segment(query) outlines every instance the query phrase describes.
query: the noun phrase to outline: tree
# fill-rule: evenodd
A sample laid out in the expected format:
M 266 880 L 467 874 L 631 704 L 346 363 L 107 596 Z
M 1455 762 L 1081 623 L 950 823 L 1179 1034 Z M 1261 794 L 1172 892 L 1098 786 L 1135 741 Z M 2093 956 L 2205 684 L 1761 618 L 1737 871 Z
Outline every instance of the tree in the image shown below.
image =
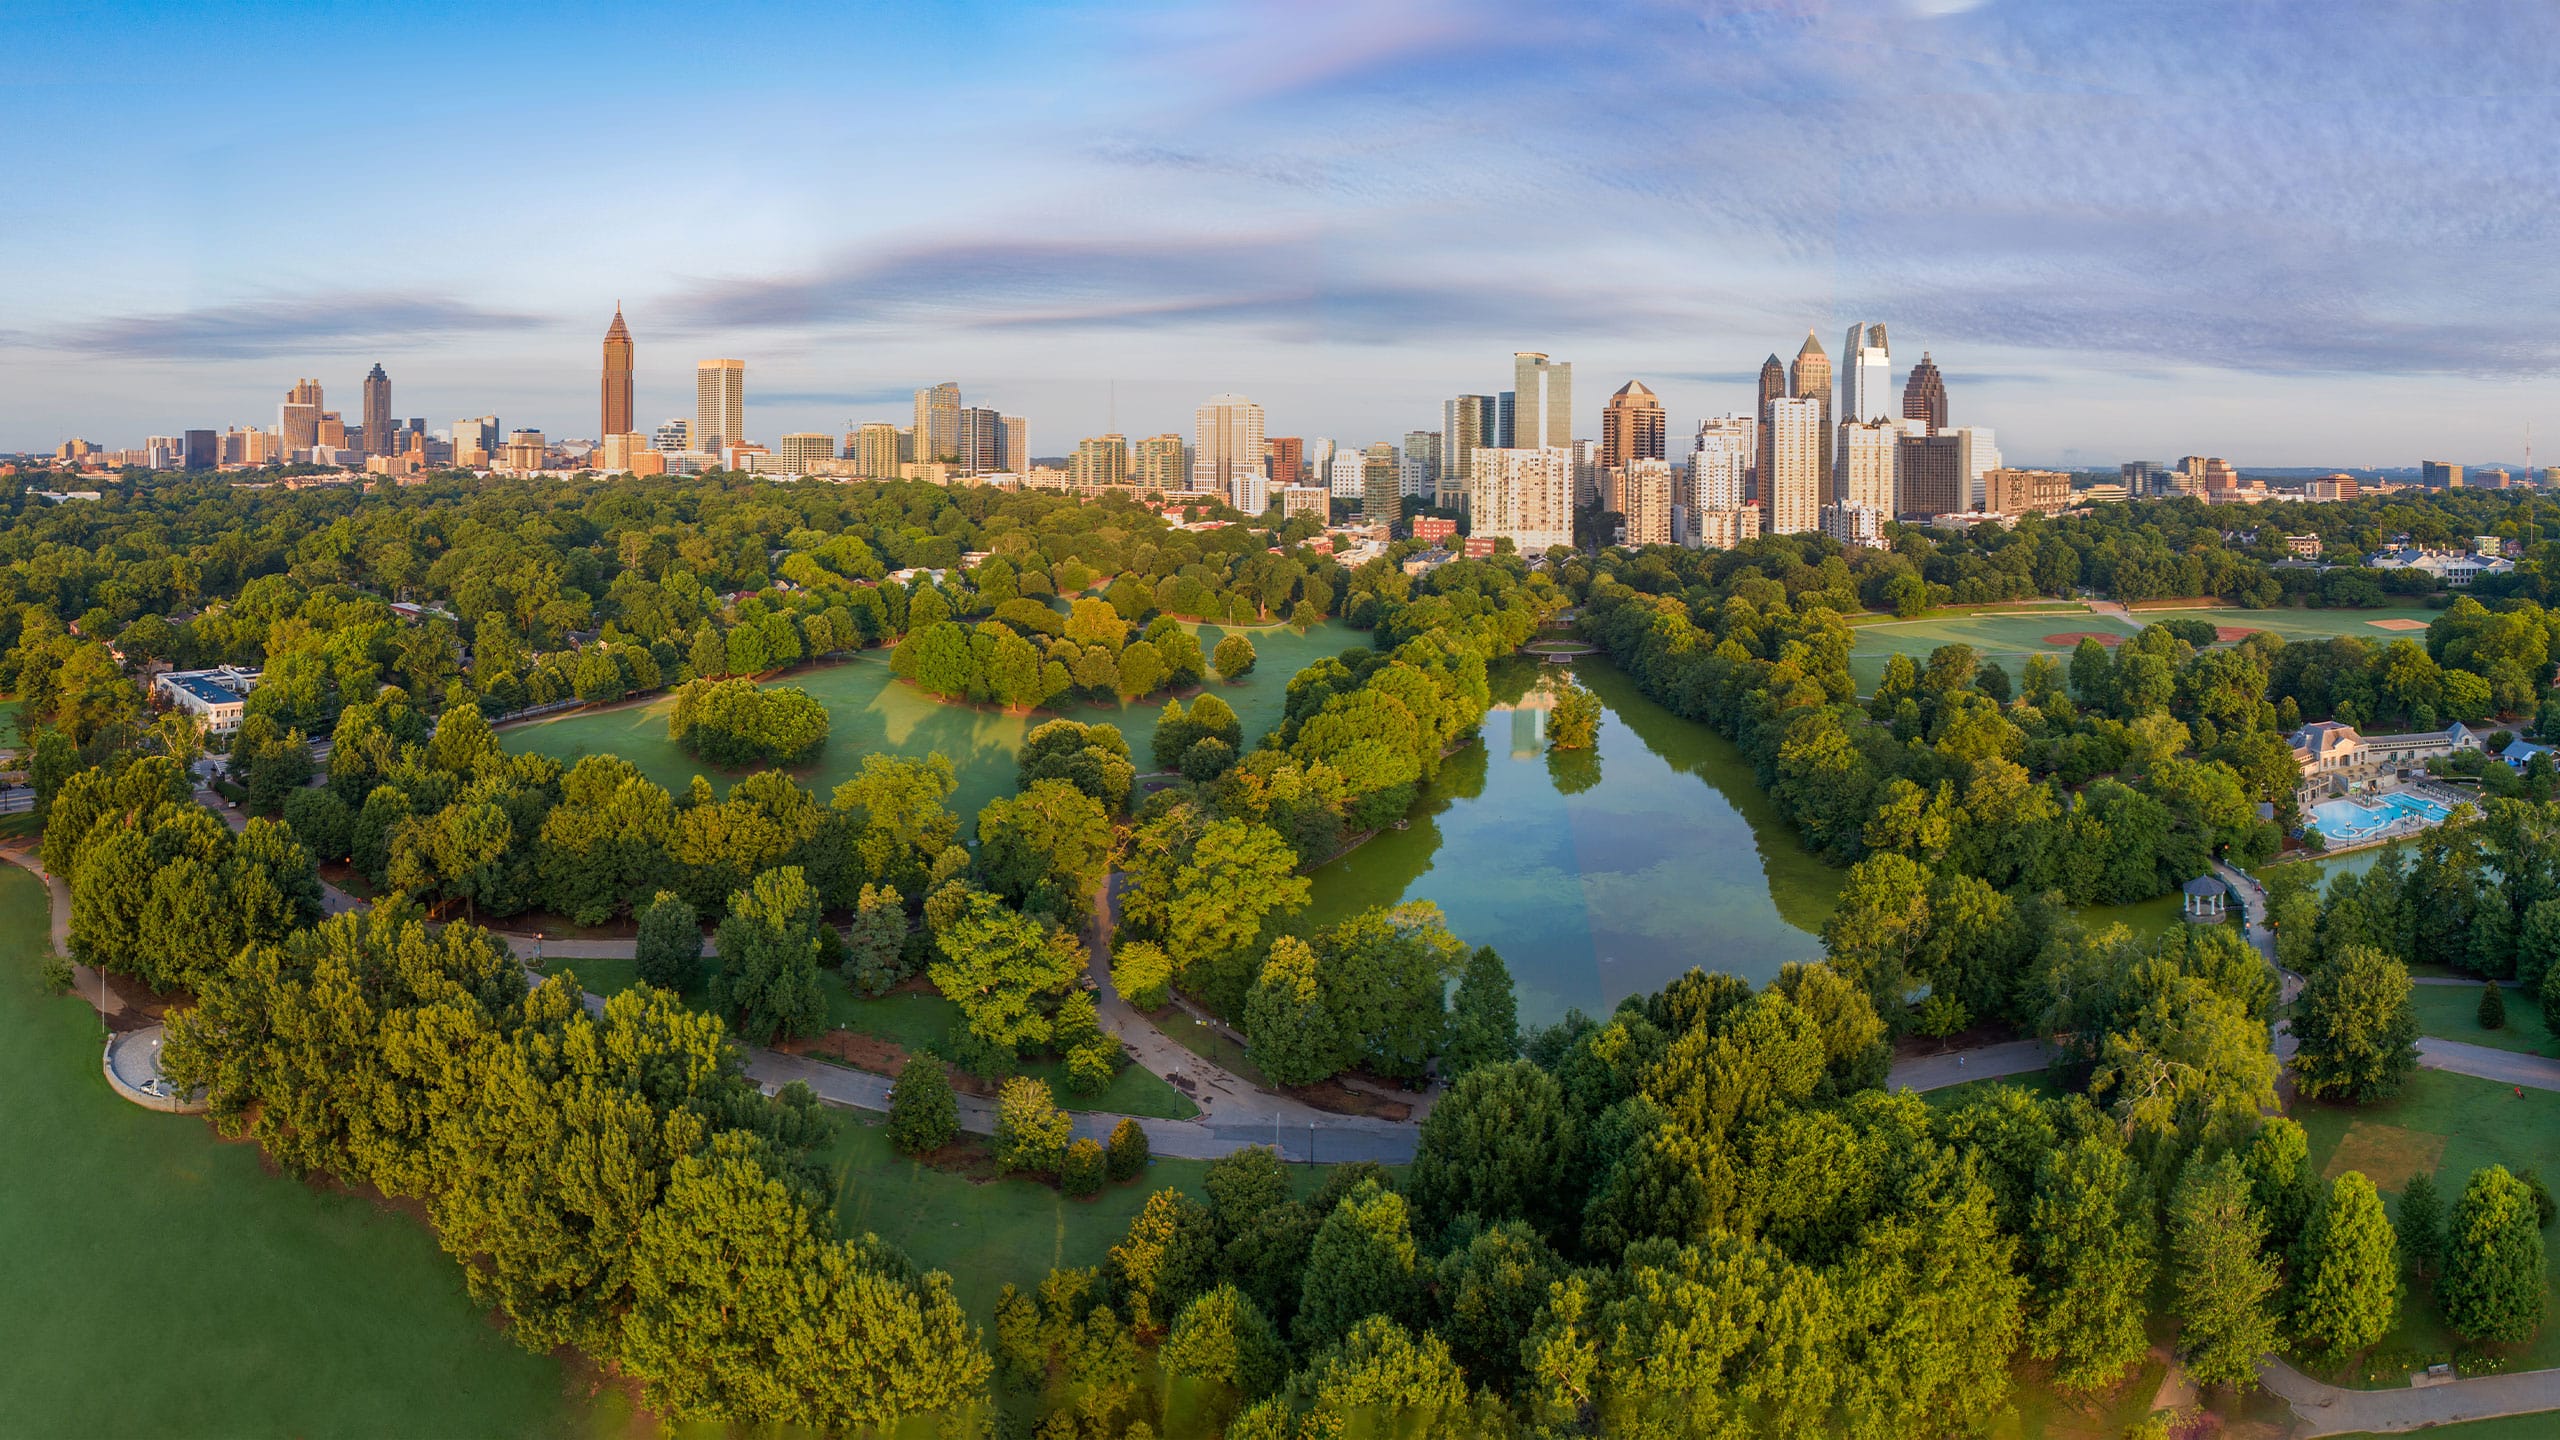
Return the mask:
M 1512 1060 L 1519 1052 L 1517 1005 L 1511 977 L 1499 955 L 1491 946 L 1480 946 L 1473 952 L 1460 976 L 1440 1058 L 1444 1075 L 1459 1077 L 1478 1067 Z
M 1313 1349 L 1339 1340 L 1366 1316 L 1383 1316 L 1400 1324 L 1412 1318 L 1420 1301 L 1422 1278 L 1403 1196 L 1364 1179 L 1323 1220 L 1309 1253 L 1296 1323 L 1300 1345 Z
M 1407 1187 L 1415 1219 L 1426 1234 L 1440 1234 L 1465 1211 L 1487 1226 L 1519 1218 L 1547 1236 L 1558 1235 L 1579 1212 L 1575 1173 L 1580 1139 L 1563 1091 L 1553 1076 L 1523 1059 L 1470 1070 L 1437 1101 L 1424 1121 Z
M 2290 1324 L 2298 1343 L 2311 1352 L 2341 1357 L 2368 1349 L 2389 1333 L 2398 1311 L 2399 1263 L 2394 1236 L 2377 1190 L 2361 1171 L 2348 1171 L 2333 1181 L 2329 1195 L 2312 1220 L 2296 1256 Z
M 2314 1098 L 2336 1098 L 2360 1105 L 2396 1094 L 2416 1064 L 2417 1024 L 2407 966 L 2372 946 L 2349 944 L 2327 958 L 2307 976 L 2291 1025 L 2300 1047 L 2293 1062 L 2302 1092 Z
M 2026 1343 L 2031 1354 L 2054 1365 L 2054 1382 L 2066 1390 L 2092 1391 L 2108 1387 L 2144 1358 L 2148 1349 L 2145 1321 L 2155 1267 L 2152 1207 L 2122 1146 L 2092 1135 L 2049 1153 L 2042 1163 L 2026 1229 L 2034 1304 L 2026 1323 Z
M 1073 936 L 1007 906 L 994 895 L 974 890 L 967 892 L 958 913 L 939 926 L 933 940 L 939 958 L 928 968 L 935 987 L 961 1009 L 974 1040 L 1008 1055 L 1018 1055 L 1024 1047 L 1049 1041 L 1052 1030 L 1045 1006 L 1066 992 L 1086 967 L 1085 951 Z
M 2276 1345 L 2275 1323 L 2268 1304 L 2281 1283 L 2274 1265 L 2262 1252 L 2265 1225 L 2251 1200 L 2248 1176 L 2236 1157 L 2226 1156 L 2219 1161 L 2191 1163 L 2173 1196 L 2168 1219 L 2169 1252 L 2172 1258 L 2173 1308 L 2181 1325 L 2179 1346 L 2190 1375 L 2201 1385 L 2227 1385 L 2244 1392 L 2255 1387 L 2258 1358 Z
M 1211 656 L 1211 665 L 1221 679 L 1230 684 L 1240 681 L 1253 670 L 1257 658 L 1254 646 L 1249 638 L 1241 634 L 1232 632 L 1223 636 L 1214 647 Z
M 1236 1014 L 1253 974 L 1248 967 L 1266 922 L 1304 907 L 1311 883 L 1297 872 L 1298 857 L 1276 830 L 1247 821 L 1224 818 L 1195 829 L 1182 811 L 1141 826 L 1124 903 L 1125 921 L 1144 937 L 1162 942 L 1184 980 L 1195 987 L 1222 1013 Z
M 2443 1273 L 2436 1290 L 2447 1323 L 2456 1334 L 2478 1343 L 2517 1343 L 2530 1337 L 2542 1322 L 2544 1306 L 2544 1243 L 2531 1190 L 2502 1166 L 2494 1165 L 2475 1171 L 2454 1206 L 2447 1230 Z
M 1160 1361 L 1171 1375 L 1227 1387 L 1248 1403 L 1267 1395 L 1287 1373 L 1287 1355 L 1274 1328 L 1258 1308 L 1235 1285 L 1222 1283 L 1196 1296 L 1182 1308 L 1160 1352 Z
M 699 920 L 693 906 L 672 891 L 660 890 L 640 914 L 635 955 L 637 975 L 643 982 L 683 994 L 699 982 L 702 941 Z
M 1069 1143 L 1060 1165 L 1059 1178 L 1061 1191 L 1070 1197 L 1085 1198 L 1098 1194 L 1104 1182 L 1106 1163 L 1103 1147 L 1091 1138 L 1079 1137 Z
M 2541 1011 L 2547 1031 L 2560 1032 L 2560 965 L 2555 965 L 2544 974 L 2539 984 L 2538 997 Z
M 1131 1005 L 1140 1010 L 1154 1010 L 1166 1004 L 1173 968 L 1162 947 L 1145 940 L 1127 940 L 1113 946 L 1110 972 L 1114 989 Z
M 1559 750 L 1586 750 L 1594 747 L 1602 714 L 1602 703 L 1594 693 L 1578 684 L 1568 673 L 1557 687 L 1553 704 L 1546 717 L 1546 734 L 1550 747 Z
M 322 862 L 344 861 L 350 853 L 355 816 L 343 800 L 326 788 L 303 788 L 292 792 L 283 801 L 283 817 L 296 838 L 315 859 Z
M 1089 911 L 1092 898 L 1110 872 L 1117 841 L 1104 805 L 1061 778 L 1035 781 L 1016 796 L 994 798 L 979 812 L 980 869 L 990 887 L 1018 906 L 1062 923 L 1080 924 Z
M 819 982 L 819 901 L 799 866 L 767 871 L 731 897 L 730 910 L 715 931 L 715 947 L 721 964 L 712 984 L 711 1007 L 729 1018 L 740 1036 L 762 1043 L 777 1037 L 815 1035 L 824 1025 L 826 1008 Z
M 919 1155 L 935 1151 L 950 1143 L 959 1132 L 954 1090 L 943 1062 L 929 1051 L 912 1054 L 902 1066 L 891 1088 L 887 1127 L 889 1140 L 902 1154 Z
M 1150 1161 L 1150 1142 L 1142 1125 L 1134 1117 L 1123 1117 L 1111 1130 L 1107 1150 L 1107 1177 L 1116 1182 L 1124 1182 L 1135 1178 L 1145 1171 Z
M 2398 1204 L 2396 1231 L 2400 1252 L 2407 1257 L 2413 1270 L 2421 1274 L 2433 1273 L 2442 1258 L 2445 1238 L 2445 1217 L 2442 1199 L 2431 1175 L 2423 1173 L 2411 1176 L 2404 1185 Z
M 848 984 L 874 997 L 885 993 L 909 973 L 906 957 L 909 922 L 902 897 L 894 888 L 865 884 L 858 893 L 854 915 L 846 937 L 843 972 Z
M 1011 1172 L 1045 1175 L 1056 1173 L 1062 1161 L 1071 1131 L 1071 1119 L 1055 1105 L 1049 1085 L 1038 1078 L 1019 1076 L 1007 1080 L 1000 1089 L 992 1148 L 998 1167 Z
M 1321 964 L 1313 948 L 1296 936 L 1282 936 L 1274 942 L 1245 1003 L 1243 1018 L 1250 1060 L 1274 1085 L 1307 1085 L 1341 1071 L 1349 1062 L 1341 1031 L 1325 1000 Z
M 2506 1020 L 2506 1008 L 2503 988 L 2495 979 L 2483 983 L 2477 1010 L 2477 1022 L 2482 1029 L 2495 1031 L 2504 1028 Z
M 826 709 L 804 691 L 790 687 L 762 687 L 747 679 L 695 680 L 678 689 L 669 719 L 669 738 L 697 757 L 720 767 L 768 764 L 790 767 L 810 763 L 825 744 L 830 723 Z M 733 650 L 738 636 L 748 631 L 732 631 Z
M 1163 1333 L 1191 1298 L 1213 1281 L 1218 1250 L 1208 1209 L 1178 1190 L 1161 1189 L 1151 1194 L 1120 1243 L 1111 1248 L 1102 1269 L 1114 1299 L 1140 1333 L 1151 1336 Z

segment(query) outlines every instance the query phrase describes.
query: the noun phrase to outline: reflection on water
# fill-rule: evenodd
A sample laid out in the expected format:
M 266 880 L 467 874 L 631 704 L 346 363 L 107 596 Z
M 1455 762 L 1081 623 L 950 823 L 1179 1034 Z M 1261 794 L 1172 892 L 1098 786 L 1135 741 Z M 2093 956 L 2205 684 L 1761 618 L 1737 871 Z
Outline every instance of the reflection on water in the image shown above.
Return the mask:
M 1523 1023 L 1549 1023 L 1571 1005 L 1600 1014 L 1626 994 L 1648 992 L 1695 964 L 1763 981 L 1787 961 L 1819 958 L 1818 930 L 1836 903 L 1841 875 L 1801 848 L 1732 744 L 1646 700 L 1616 668 L 1597 658 L 1578 661 L 1574 673 L 1604 701 L 1597 751 L 1549 752 L 1542 745 L 1544 703 L 1535 662 L 1505 661 L 1494 676 L 1497 705 L 1480 744 L 1451 757 L 1403 830 L 1390 830 L 1318 873 L 1302 929 L 1329 924 L 1368 906 L 1425 898 L 1439 904 L 1462 939 L 1498 947 L 1516 979 Z

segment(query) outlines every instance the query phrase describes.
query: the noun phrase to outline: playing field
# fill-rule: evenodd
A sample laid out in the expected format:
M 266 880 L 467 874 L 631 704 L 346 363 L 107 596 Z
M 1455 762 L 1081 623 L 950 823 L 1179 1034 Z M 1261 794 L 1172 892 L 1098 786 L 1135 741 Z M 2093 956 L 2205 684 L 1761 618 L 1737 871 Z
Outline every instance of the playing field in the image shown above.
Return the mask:
M 2116 645 L 2132 638 L 2140 625 L 2171 617 L 2199 619 L 2216 626 L 2229 641 L 2251 631 L 2268 631 L 2289 640 L 2315 640 L 2351 635 L 2379 643 L 2402 637 L 2419 638 L 2436 613 L 2418 606 L 2363 610 L 2188 608 L 2133 611 L 2131 624 L 2108 615 L 2065 612 L 2028 614 L 1984 613 L 1858 624 L 1849 666 L 1861 693 L 1873 693 L 1892 654 L 1906 654 L 1921 662 L 1938 646 L 1954 643 L 1972 644 L 1980 659 L 2000 664 L 2015 681 L 2022 679 L 2027 659 L 2041 653 L 2066 661 L 2084 633 Z
M 1014 757 L 1027 732 L 1054 717 L 1119 725 L 1142 772 L 1152 768 L 1148 754 L 1164 694 L 1125 706 L 1079 704 L 1023 715 L 941 701 L 891 676 L 889 650 L 863 651 L 848 661 L 786 676 L 775 683 L 803 689 L 829 710 L 830 736 L 816 764 L 791 773 L 823 800 L 873 752 L 919 757 L 939 751 L 953 762 L 959 784 L 951 805 L 968 829 L 986 801 L 1015 791 Z M 673 698 L 663 696 L 643 704 L 569 714 L 500 732 L 509 750 L 549 754 L 570 765 L 589 754 L 618 754 L 659 784 L 680 795 L 698 772 L 722 789 L 745 772 L 722 772 L 687 755 L 666 734 Z M 1287 682 L 1305 665 L 1365 642 L 1366 635 L 1329 621 L 1302 634 L 1281 625 L 1240 630 L 1257 648 L 1256 668 L 1239 684 L 1210 681 L 1210 688 L 1238 712 L 1248 746 L 1281 718 Z M 1206 653 L 1227 631 L 1217 626 L 1191 626 Z

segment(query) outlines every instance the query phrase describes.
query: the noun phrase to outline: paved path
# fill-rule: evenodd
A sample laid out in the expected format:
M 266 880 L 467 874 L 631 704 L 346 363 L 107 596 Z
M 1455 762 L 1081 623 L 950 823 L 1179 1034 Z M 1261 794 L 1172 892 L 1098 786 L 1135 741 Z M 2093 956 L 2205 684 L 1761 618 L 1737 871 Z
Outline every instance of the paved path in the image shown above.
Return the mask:
M 68 884 L 45 871 L 37 852 L 35 839 L 29 838 L 0 846 L 0 857 L 30 872 L 46 885 L 49 898 L 49 938 L 52 952 L 67 958 L 70 954 L 69 929 L 72 901 Z M 129 1006 L 126 1000 L 98 971 L 75 961 L 71 963 L 73 991 L 87 1000 L 111 1026 L 120 1019 L 131 1025 L 144 1017 Z
M 2372 1432 L 2399 1433 L 2439 1425 L 2560 1409 L 2560 1368 L 2463 1379 L 2437 1386 L 2370 1390 L 2343 1389 L 2314 1380 L 2271 1356 L 2260 1362 L 2260 1378 L 2270 1391 L 2287 1401 L 2302 1424 L 2295 1434 L 2310 1437 Z
M 2112 619 L 2137 632 L 2144 628 L 2144 622 L 2133 617 L 2122 603 L 2093 599 L 2087 602 L 2088 611 L 2093 615 Z
M 1999 1078 L 2043 1070 L 2051 1057 L 2051 1049 L 2044 1041 L 2031 1039 L 2007 1042 L 1939 1055 L 1920 1057 L 1894 1062 L 1887 1077 L 1888 1090 L 1930 1091 L 1976 1080 Z

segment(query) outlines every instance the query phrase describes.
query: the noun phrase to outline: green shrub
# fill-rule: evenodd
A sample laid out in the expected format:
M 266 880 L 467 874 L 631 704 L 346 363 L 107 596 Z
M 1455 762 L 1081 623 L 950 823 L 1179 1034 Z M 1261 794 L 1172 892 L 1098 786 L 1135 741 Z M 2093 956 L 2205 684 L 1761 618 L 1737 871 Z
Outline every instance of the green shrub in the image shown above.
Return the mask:
M 2498 1030 L 2504 1027 L 2506 1020 L 2506 1011 L 2503 988 L 2495 980 L 2484 984 L 2478 1007 L 2477 1017 L 2479 1025 L 2486 1030 Z
M 1107 1174 L 1112 1181 L 1124 1182 L 1137 1178 L 1148 1166 L 1151 1155 L 1150 1143 L 1143 1127 L 1133 1118 L 1122 1118 L 1111 1132 L 1107 1152 Z
M 903 1154 L 918 1155 L 937 1150 L 950 1143 L 958 1133 L 955 1093 L 943 1063 L 928 1050 L 910 1056 L 891 1087 L 888 1132 L 892 1145 Z
M 1081 1198 L 1097 1194 L 1103 1186 L 1107 1165 L 1106 1153 L 1103 1146 L 1089 1138 L 1077 1138 L 1067 1147 L 1060 1170 L 1060 1185 L 1066 1194 Z

